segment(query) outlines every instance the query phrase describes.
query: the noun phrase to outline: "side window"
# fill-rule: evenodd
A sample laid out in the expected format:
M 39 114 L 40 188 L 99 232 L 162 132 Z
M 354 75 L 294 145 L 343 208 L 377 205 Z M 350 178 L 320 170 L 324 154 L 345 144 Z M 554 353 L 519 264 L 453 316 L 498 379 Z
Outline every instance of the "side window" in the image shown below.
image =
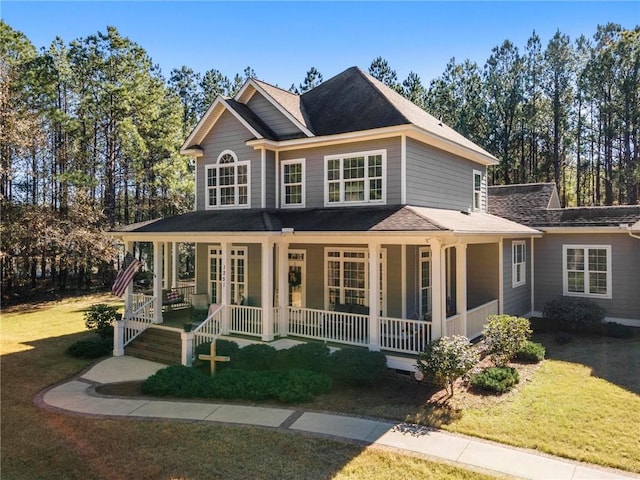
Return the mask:
M 479 211 L 482 209 L 483 185 L 483 175 L 481 171 L 474 170 L 473 175 L 473 211 Z
M 517 287 L 526 284 L 526 241 L 513 241 L 512 246 L 512 286 Z
M 284 207 L 305 207 L 305 159 L 297 159 L 283 161 L 281 167 L 281 205 Z
M 206 208 L 210 209 L 230 207 L 249 207 L 250 190 L 249 171 L 249 161 L 238 161 L 234 152 L 228 150 L 221 153 L 216 164 L 206 166 Z
M 611 245 L 563 245 L 563 293 L 568 296 L 577 296 L 601 298 L 612 298 L 611 251 Z

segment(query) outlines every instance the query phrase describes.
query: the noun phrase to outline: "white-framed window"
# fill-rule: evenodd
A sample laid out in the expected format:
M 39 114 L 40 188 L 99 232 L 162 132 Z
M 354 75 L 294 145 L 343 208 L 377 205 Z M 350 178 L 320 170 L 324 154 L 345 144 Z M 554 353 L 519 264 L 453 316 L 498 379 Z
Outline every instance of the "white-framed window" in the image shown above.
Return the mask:
M 229 252 L 230 258 L 230 272 L 226 272 L 224 267 L 222 251 L 221 247 L 211 247 L 209 250 L 209 296 L 211 303 L 217 304 L 221 304 L 223 300 L 223 284 L 228 274 L 230 284 L 231 294 L 230 303 L 241 305 L 246 303 L 247 285 L 248 272 L 247 271 L 248 264 L 247 247 L 232 247 Z
M 339 155 L 325 156 L 325 206 L 351 204 L 386 203 L 386 150 L 377 150 L 379 151 L 362 152 Z
M 225 150 L 219 156 L 216 165 L 206 165 L 206 209 L 238 207 L 250 207 L 250 161 L 238 161 L 236 154 L 229 150 Z
M 305 207 L 305 159 L 296 159 L 294 160 L 284 160 L 281 164 L 281 205 L 284 207 Z
M 578 296 L 604 298 L 612 298 L 611 245 L 563 245 L 563 294 L 569 296 Z
M 482 209 L 483 185 L 483 175 L 481 171 L 475 170 L 473 172 L 473 205 L 472 207 L 474 211 L 478 211 Z
M 420 286 L 419 311 L 421 319 L 426 319 L 432 314 L 432 298 L 431 275 L 431 249 L 423 247 L 419 249 L 419 274 Z
M 349 248 L 334 248 L 326 247 L 325 252 L 326 275 L 325 288 L 325 308 L 329 310 L 333 309 L 337 303 L 354 305 L 369 306 L 369 254 L 367 249 Z M 386 315 L 386 299 L 385 295 L 386 275 L 386 249 L 382 249 L 380 255 L 380 314 Z
M 518 287 L 526 284 L 526 242 L 522 240 L 512 241 L 512 287 Z

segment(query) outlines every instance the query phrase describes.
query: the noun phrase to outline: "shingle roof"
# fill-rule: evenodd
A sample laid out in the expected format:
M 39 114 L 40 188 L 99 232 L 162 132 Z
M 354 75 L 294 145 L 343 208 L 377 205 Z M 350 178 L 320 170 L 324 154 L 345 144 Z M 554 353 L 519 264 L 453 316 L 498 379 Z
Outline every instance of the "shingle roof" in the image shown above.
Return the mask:
M 248 107 L 245 105 L 232 99 L 227 99 L 226 103 L 248 123 L 255 130 L 263 137 L 270 140 L 277 140 L 278 136 Z
M 113 233 L 144 233 L 235 232 L 279 232 L 284 228 L 291 228 L 297 232 L 423 232 L 447 231 L 459 233 L 507 233 L 528 235 L 539 233 L 535 230 L 492 215 L 474 212 L 470 214 L 457 211 L 395 205 L 395 206 L 300 209 L 284 209 L 280 210 L 264 209 L 230 210 L 202 210 L 156 220 L 119 227 Z
M 640 205 L 622 206 L 578 207 L 564 208 L 549 208 L 555 206 L 557 200 L 555 187 L 553 183 L 538 183 L 536 184 L 523 184 L 503 186 L 492 186 L 488 188 L 489 198 L 489 212 L 522 224 L 538 228 L 551 227 L 617 227 L 622 224 L 634 225 L 640 221 Z
M 252 80 L 257 84 L 301 124 L 307 128 L 309 128 L 302 108 L 300 96 L 294 93 L 282 89 L 257 79 Z

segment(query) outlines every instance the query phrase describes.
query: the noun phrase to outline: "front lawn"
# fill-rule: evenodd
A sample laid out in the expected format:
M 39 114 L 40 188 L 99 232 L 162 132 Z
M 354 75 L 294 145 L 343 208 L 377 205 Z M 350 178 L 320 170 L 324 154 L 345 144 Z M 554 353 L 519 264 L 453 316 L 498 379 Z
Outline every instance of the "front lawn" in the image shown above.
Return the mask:
M 34 405 L 33 399 L 42 389 L 66 379 L 90 365 L 90 361 L 71 358 L 63 352 L 77 340 L 95 336 L 84 329 L 83 312 L 92 304 L 112 301 L 110 296 L 86 296 L 55 303 L 4 309 L 0 326 L 1 351 L 0 420 L 0 461 L 3 479 L 123 479 L 203 479 L 218 478 L 291 479 L 361 479 L 374 477 L 378 479 L 423 478 L 484 480 L 493 477 L 451 466 L 348 443 L 265 429 L 191 423 L 120 420 L 81 417 L 51 412 Z

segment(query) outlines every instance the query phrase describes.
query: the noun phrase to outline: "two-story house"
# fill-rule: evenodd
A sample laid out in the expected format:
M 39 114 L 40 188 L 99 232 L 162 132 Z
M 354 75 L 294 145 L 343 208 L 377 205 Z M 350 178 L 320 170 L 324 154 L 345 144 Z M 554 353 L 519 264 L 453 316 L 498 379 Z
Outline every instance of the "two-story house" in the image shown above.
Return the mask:
M 354 345 L 385 352 L 391 368 L 413 370 L 414 356 L 429 340 L 452 334 L 479 335 L 488 315 L 500 312 L 522 314 L 533 310 L 531 247 L 541 231 L 488 213 L 487 167 L 498 162 L 496 158 L 363 71 L 354 66 L 300 96 L 250 78 L 234 98 L 217 97 L 182 147 L 182 153 L 195 158 L 196 207 L 194 212 L 120 228 L 113 232 L 131 250 L 132 242 L 154 242 L 154 289 L 146 295 L 127 292 L 125 322 L 116 338 L 115 354 L 123 354 L 124 346 L 146 328 L 163 323 L 163 304 L 173 302 L 169 290 L 177 284 L 175 243 L 194 242 L 196 252 L 195 287 L 179 292 L 179 301 L 208 307 L 207 319 L 189 334 L 183 333 L 183 362 L 189 363 L 192 347 L 217 335 L 237 335 L 267 342 L 282 338 L 323 341 L 338 345 Z

